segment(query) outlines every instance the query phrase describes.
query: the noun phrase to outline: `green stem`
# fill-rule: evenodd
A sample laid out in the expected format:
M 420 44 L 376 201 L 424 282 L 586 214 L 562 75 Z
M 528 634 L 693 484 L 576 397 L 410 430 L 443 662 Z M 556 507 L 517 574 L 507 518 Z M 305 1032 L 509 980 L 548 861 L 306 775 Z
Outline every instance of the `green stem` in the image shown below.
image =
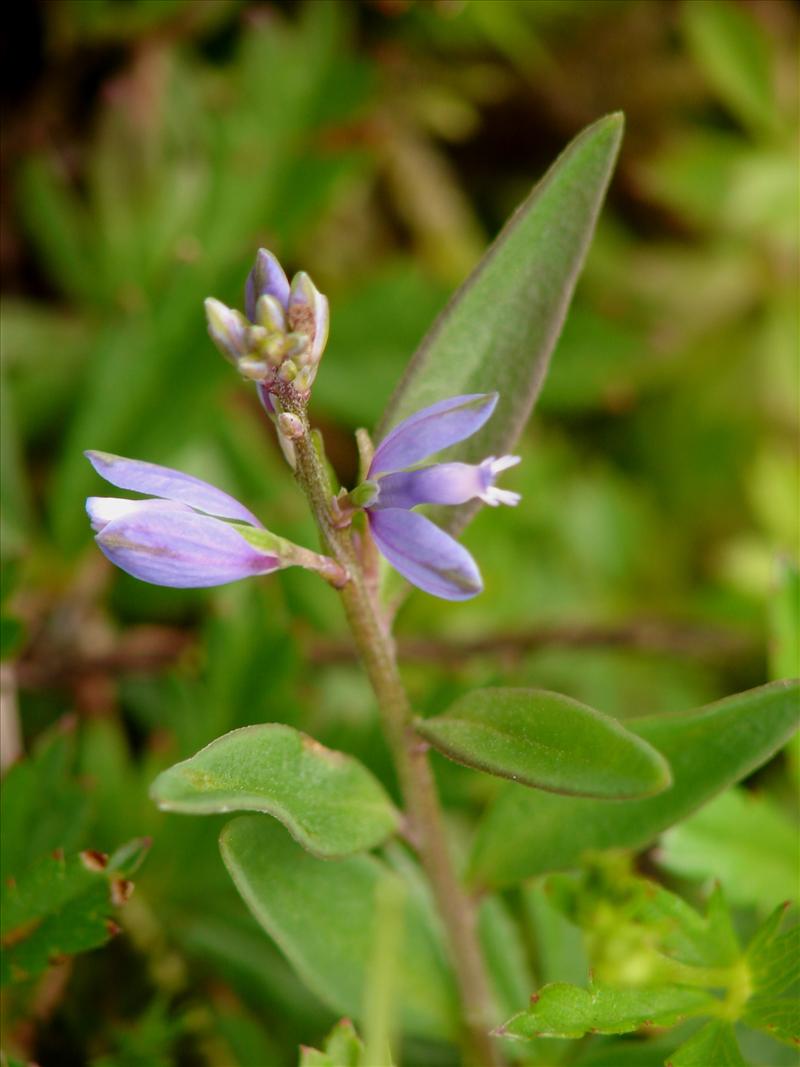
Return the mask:
M 348 621 L 380 708 L 386 736 L 392 752 L 409 822 L 409 837 L 416 848 L 431 885 L 446 933 L 460 992 L 468 1052 L 473 1067 L 501 1067 L 500 1051 L 489 1035 L 493 1024 L 491 995 L 477 936 L 475 909 L 458 878 L 451 859 L 439 801 L 427 753 L 427 746 L 414 731 L 412 710 L 399 673 L 392 636 L 382 622 L 355 551 L 349 530 L 338 528 L 331 507 L 332 491 L 327 472 L 314 446 L 303 407 L 289 392 L 281 398 L 283 407 L 303 419 L 304 434 L 294 440 L 297 479 L 306 494 L 318 524 L 325 550 L 350 574 L 350 581 L 340 590 Z

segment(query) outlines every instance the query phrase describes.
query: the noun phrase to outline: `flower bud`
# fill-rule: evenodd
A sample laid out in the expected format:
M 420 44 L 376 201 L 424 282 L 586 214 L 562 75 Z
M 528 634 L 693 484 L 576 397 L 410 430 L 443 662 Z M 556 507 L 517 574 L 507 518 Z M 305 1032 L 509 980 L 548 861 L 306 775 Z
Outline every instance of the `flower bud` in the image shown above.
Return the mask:
M 223 356 L 235 365 L 239 358 L 248 352 L 248 344 L 246 336 L 249 325 L 243 315 L 213 298 L 207 298 L 204 303 L 208 326 L 209 335 Z
M 288 412 L 284 412 L 279 415 L 277 420 L 279 429 L 282 435 L 291 440 L 296 440 L 303 436 L 304 430 L 303 424 L 300 418 L 295 414 Z
M 299 393 L 305 393 L 310 389 L 316 376 L 317 371 L 317 367 L 312 365 L 307 365 L 301 369 L 294 380 L 294 388 Z
M 255 319 L 257 324 L 265 328 L 271 333 L 286 333 L 286 317 L 284 309 L 275 297 L 268 292 L 260 296 L 256 304 L 256 312 Z
M 298 369 L 295 363 L 291 360 L 285 360 L 281 365 L 278 371 L 278 374 L 281 379 L 286 382 L 292 382 L 297 377 Z
M 251 381 L 262 382 L 270 375 L 271 369 L 267 361 L 251 357 L 245 357 L 240 359 L 237 365 L 239 371 L 243 377 Z
M 312 361 L 319 361 L 328 337 L 329 313 L 328 301 L 316 288 L 307 273 L 299 272 L 293 279 L 289 298 L 287 319 L 292 331 L 306 333 L 310 339 L 310 349 Z

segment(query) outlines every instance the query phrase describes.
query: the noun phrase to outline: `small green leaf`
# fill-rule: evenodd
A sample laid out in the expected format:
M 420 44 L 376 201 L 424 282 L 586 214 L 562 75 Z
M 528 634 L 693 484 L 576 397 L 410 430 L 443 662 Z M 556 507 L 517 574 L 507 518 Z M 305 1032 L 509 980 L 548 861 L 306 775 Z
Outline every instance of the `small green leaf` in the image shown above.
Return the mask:
M 350 1019 L 341 1019 L 332 1030 L 326 1039 L 324 1048 L 335 1067 L 361 1067 L 364 1059 L 364 1044 L 360 1039 Z
M 484 897 L 480 903 L 477 920 L 477 930 L 496 1004 L 500 1006 L 499 1017 L 510 1014 L 527 1002 L 529 991 L 533 984 L 522 930 L 513 911 L 499 894 Z
M 84 792 L 76 782 L 73 770 L 75 755 L 74 723 L 64 720 L 38 738 L 31 752 L 10 767 L 0 782 L 0 808 L 3 814 L 2 833 L 0 837 L 0 867 L 5 878 L 13 877 L 19 880 L 31 867 L 59 848 L 68 854 L 78 849 L 83 840 L 89 816 L 89 802 Z
M 787 557 L 778 560 L 778 581 L 770 606 L 770 633 L 769 648 L 771 677 L 778 679 L 800 675 L 800 569 L 795 562 Z
M 162 772 L 151 786 L 151 795 L 161 809 L 195 815 L 236 811 L 261 811 L 280 820 L 303 847 L 323 858 L 339 857 L 378 846 L 398 828 L 398 814 L 380 783 L 354 757 L 326 748 L 303 733 L 283 724 L 262 724 L 236 729 L 211 743 L 195 755 Z
M 578 135 L 522 203 L 476 268 L 438 317 L 415 354 L 389 404 L 377 432 L 378 441 L 404 418 L 435 402 L 454 395 L 496 391 L 501 395 L 496 411 L 483 430 L 447 454 L 471 462 L 510 451 L 525 424 L 542 385 L 550 357 L 564 321 L 579 272 L 582 267 L 619 148 L 624 122 L 620 113 L 605 116 Z M 473 505 L 445 509 L 439 519 L 451 531 L 462 528 L 475 509 Z
M 770 45 L 759 21 L 743 6 L 723 0 L 716 0 L 712 3 L 689 3 L 682 6 L 683 20 L 689 43 L 709 81 L 722 100 L 746 124 L 760 133 L 774 130 L 776 123 L 775 94 Z
M 744 789 L 733 789 L 721 795 L 664 835 L 659 848 L 659 863 L 668 870 L 695 879 L 717 878 L 726 886 L 726 894 L 735 904 L 760 906 L 765 912 L 773 907 L 776 899 L 799 899 L 798 872 L 800 868 L 800 846 L 796 829 L 791 820 L 769 797 L 752 793 Z
M 712 1020 L 705 1025 L 677 1050 L 667 1061 L 666 1067 L 747 1067 L 747 1063 L 742 1056 L 731 1023 L 720 1020 Z
M 506 1036 L 527 1039 L 539 1037 L 581 1038 L 585 1033 L 619 1034 L 635 1031 L 643 1026 L 668 1026 L 690 1017 L 706 1013 L 718 1003 L 711 995 L 700 989 L 676 985 L 655 986 L 639 989 L 619 989 L 603 986 L 594 986 L 588 990 L 564 983 L 554 983 L 544 987 L 532 997 L 529 1009 L 514 1017 L 498 1031 Z
M 566 696 L 542 690 L 501 688 L 486 688 L 463 695 L 441 716 L 416 722 L 417 731 L 445 755 L 459 763 L 533 787 L 557 793 L 611 799 L 649 796 L 667 789 L 671 781 L 669 766 L 662 755 L 616 720 Z
M 798 683 L 785 681 L 772 683 L 688 712 L 628 721 L 626 727 L 660 751 L 670 763 L 674 784 L 656 797 L 599 805 L 590 799 L 534 793 L 509 785 L 486 814 L 477 834 L 470 865 L 470 882 L 490 888 L 503 887 L 539 873 L 575 866 L 585 851 L 617 847 L 638 848 L 646 846 L 660 833 L 689 814 L 719 792 L 750 773 L 777 752 L 798 726 Z
M 274 821 L 247 815 L 229 823 L 222 832 L 220 843 L 223 859 L 238 889 L 259 923 L 274 939 L 304 982 L 333 1010 L 357 1019 L 361 1016 L 373 953 L 376 892 L 383 880 L 400 877 L 385 864 L 365 854 L 333 862 L 317 860 L 302 849 Z M 452 1039 L 458 1034 L 457 1001 L 452 977 L 425 902 L 413 891 L 408 893 L 402 950 L 397 961 L 398 1014 L 403 1027 L 421 1036 Z
M 796 924 L 783 933 L 779 932 L 787 907 L 781 904 L 773 913 L 754 937 L 746 952 L 745 959 L 749 969 L 753 992 L 746 1005 L 742 1019 L 747 1025 L 763 1031 L 775 1039 L 796 1047 L 800 1044 L 800 925 Z
M 83 952 L 103 944 L 120 929 L 111 916 L 128 898 L 134 886 L 126 878 L 129 868 L 126 864 L 121 870 L 118 855 L 110 860 L 100 852 L 86 851 L 66 857 L 59 851 L 36 865 L 19 880 L 9 878 L 3 884 L 0 899 L 0 939 L 2 943 L 2 964 L 0 968 L 0 984 L 21 982 L 37 976 L 49 966 L 63 957 Z M 141 860 L 150 842 L 139 840 L 123 856 Z
M 301 1048 L 299 1067 L 367 1067 L 364 1058 L 364 1046 L 350 1020 L 343 1018 L 335 1025 L 325 1040 L 323 1051 L 305 1046 Z
M 25 627 L 21 620 L 9 615 L 0 615 L 0 661 L 13 657 L 24 642 L 25 636 Z
M 691 967 L 723 969 L 737 965 L 741 958 L 741 951 L 721 888 L 713 889 L 705 917 L 680 897 L 657 883 L 631 874 L 629 854 L 606 853 L 596 855 L 578 877 L 571 873 L 551 875 L 546 882 L 548 901 L 572 922 L 584 930 L 591 940 L 594 972 L 599 981 L 608 985 L 619 985 L 632 970 L 642 982 L 645 974 L 654 976 L 653 981 L 677 981 L 675 968 L 662 966 L 667 960 Z M 625 943 L 626 951 L 621 954 L 614 946 Z

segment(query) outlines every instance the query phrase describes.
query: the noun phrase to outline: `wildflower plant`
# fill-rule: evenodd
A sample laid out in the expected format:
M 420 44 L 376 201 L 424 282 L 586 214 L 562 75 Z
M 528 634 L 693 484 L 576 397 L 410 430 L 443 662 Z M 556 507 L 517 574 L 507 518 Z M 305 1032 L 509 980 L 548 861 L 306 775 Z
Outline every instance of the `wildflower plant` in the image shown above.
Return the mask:
M 397 977 L 392 1012 L 404 1034 L 462 1044 L 465 1064 L 488 1067 L 504 1062 L 510 1038 L 525 1043 L 540 1035 L 571 1039 L 589 1031 L 612 1035 L 693 1018 L 709 1018 L 673 1062 L 699 1065 L 713 1043 L 735 1050 L 735 1020 L 789 1041 L 790 1013 L 769 1003 L 769 990 L 784 998 L 790 976 L 769 974 L 769 959 L 784 959 L 786 947 L 775 921 L 743 951 L 730 935 L 721 898 L 701 918 L 664 891 L 656 902 L 673 938 L 642 950 L 642 980 L 629 981 L 635 969 L 608 967 L 587 990 L 557 982 L 507 1011 L 496 975 L 478 933 L 477 899 L 548 871 L 575 866 L 586 851 L 640 847 L 771 756 L 796 726 L 797 688 L 778 682 L 683 715 L 622 723 L 563 695 L 530 689 L 483 689 L 464 694 L 445 712 L 423 721 L 415 715 L 400 675 L 391 628 L 401 596 L 388 592 L 390 568 L 424 593 L 451 601 L 468 600 L 484 590 L 479 564 L 457 538 L 477 507 L 520 504 L 514 485 L 515 447 L 540 387 L 606 190 L 621 136 L 621 117 L 613 115 L 591 126 L 571 145 L 530 196 L 431 330 L 399 385 L 374 439 L 359 431 L 362 479 L 352 488 L 335 491 L 308 413 L 329 330 L 329 303 L 303 271 L 289 281 L 276 257 L 262 248 L 246 281 L 243 312 L 207 299 L 208 333 L 222 353 L 256 389 L 319 528 L 320 548 L 295 544 L 268 529 L 245 505 L 201 479 L 149 462 L 90 451 L 88 458 L 105 482 L 141 498 L 90 496 L 87 509 L 99 548 L 116 565 L 143 581 L 169 586 L 212 586 L 243 579 L 264 581 L 275 570 L 300 565 L 337 589 L 379 709 L 399 788 L 399 802 L 363 764 L 282 723 L 254 724 L 225 735 L 157 777 L 151 795 L 164 810 L 194 814 L 244 811 L 221 832 L 222 857 L 248 907 L 308 984 L 333 1008 L 360 1020 L 366 1012 L 374 944 L 394 929 Z M 463 872 L 456 866 L 431 766 L 430 749 L 476 772 L 509 779 L 480 825 Z M 383 1037 L 369 1034 L 366 1052 L 350 1023 L 341 1023 L 323 1051 L 305 1050 L 306 1064 L 348 1062 L 373 1065 L 387 1055 Z M 634 931 L 642 921 L 648 891 L 626 871 L 624 900 L 615 901 Z M 580 913 L 580 890 L 559 885 L 564 912 Z

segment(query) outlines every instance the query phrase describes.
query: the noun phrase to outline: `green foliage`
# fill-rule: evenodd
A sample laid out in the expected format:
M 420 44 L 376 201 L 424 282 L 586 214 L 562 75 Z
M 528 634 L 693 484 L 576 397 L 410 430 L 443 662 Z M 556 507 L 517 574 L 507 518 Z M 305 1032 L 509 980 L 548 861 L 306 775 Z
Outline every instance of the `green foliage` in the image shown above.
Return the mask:
M 275 939 L 306 983 L 335 1010 L 360 1019 L 375 935 L 373 916 L 377 895 L 384 880 L 399 878 L 385 863 L 366 855 L 333 862 L 320 861 L 305 853 L 282 829 L 269 820 L 247 815 L 228 824 L 221 837 L 222 856 L 235 883 L 259 923 Z M 403 1025 L 414 1034 L 442 1038 L 455 1036 L 457 1013 L 453 983 L 426 900 L 413 890 L 408 896 L 405 930 L 398 962 L 398 1006 Z
M 771 132 L 776 124 L 775 92 L 769 42 L 756 19 L 752 18 L 745 9 L 727 0 L 714 0 L 713 3 L 688 3 L 683 5 L 684 22 L 689 41 L 701 64 L 705 74 L 734 113 L 758 132 Z
M 736 788 L 721 795 L 663 835 L 659 848 L 659 861 L 668 871 L 698 880 L 716 878 L 722 880 L 731 901 L 743 905 L 755 905 L 765 912 L 771 909 L 776 899 L 786 898 L 796 901 L 800 898 L 800 845 L 795 824 L 782 808 L 765 797 Z
M 546 985 L 533 996 L 529 1008 L 508 1021 L 500 1030 L 509 1036 L 529 1040 L 539 1036 L 577 1039 L 587 1033 L 619 1034 L 655 1026 L 671 1026 L 700 1015 L 713 1019 L 668 1057 L 669 1064 L 687 1063 L 713 1067 L 744 1063 L 732 1026 L 739 1021 L 780 1041 L 796 1043 L 799 1031 L 796 993 L 800 980 L 800 924 L 779 933 L 786 909 L 782 904 L 759 928 L 745 950 L 741 950 L 723 894 L 715 889 L 703 918 L 682 899 L 657 884 L 631 874 L 622 862 L 607 858 L 590 866 L 581 877 L 555 876 L 549 882 L 549 893 L 563 912 L 586 931 L 593 971 L 588 989 L 562 982 Z
M 240 728 L 216 740 L 194 756 L 162 772 L 151 787 L 151 795 L 162 810 L 193 814 L 205 814 L 252 810 L 265 812 L 278 818 L 302 846 L 319 857 L 333 858 L 368 849 L 382 843 L 398 826 L 398 814 L 377 780 L 352 757 L 329 749 L 291 727 L 273 723 Z
M 327 1036 L 322 1050 L 306 1047 L 301 1048 L 299 1067 L 370 1067 L 364 1058 L 365 1048 L 349 1019 L 342 1019 Z
M 412 360 L 376 431 L 380 438 L 407 415 L 451 395 L 496 391 L 501 395 L 494 415 L 482 430 L 450 452 L 468 463 L 512 451 L 540 390 L 589 245 L 621 141 L 624 118 L 618 114 L 600 120 L 579 135 L 520 206 L 478 266 L 437 319 Z M 437 518 L 451 530 L 459 530 L 477 506 L 464 505 L 460 510 L 448 509 Z
M 75 751 L 74 723 L 67 723 L 40 738 L 29 758 L 12 766 L 5 776 L 0 787 L 0 806 L 4 811 L 13 813 L 13 819 L 4 820 L 3 832 L 0 836 L 0 866 L 4 878 L 19 879 L 38 862 L 59 848 L 66 853 L 76 851 L 82 841 L 89 817 L 89 800 L 72 775 Z
M 745 954 L 745 962 L 751 978 L 752 992 L 745 1006 L 743 1022 L 795 1047 L 800 1043 L 800 956 L 800 924 L 795 924 L 783 933 L 779 932 L 787 906 L 781 905 L 772 915 L 754 937 Z
M 511 1019 L 499 1032 L 517 1038 L 544 1037 L 579 1038 L 587 1033 L 618 1034 L 634 1031 L 646 1025 L 670 1026 L 690 1017 L 707 1013 L 714 1000 L 706 991 L 678 986 L 649 986 L 640 990 L 622 990 L 593 985 L 587 990 L 564 984 L 554 984 L 544 987 L 532 997 L 532 1006 L 527 1012 Z
M 724 1067 L 746 1067 L 746 1062 L 740 1053 L 733 1027 L 730 1023 L 720 1020 L 714 1020 L 707 1023 L 668 1060 L 668 1067 Z
M 778 563 L 778 582 L 771 604 L 772 621 L 770 647 L 771 676 L 775 678 L 800 676 L 800 567 L 787 557 Z
M 662 791 L 670 785 L 669 765 L 659 752 L 627 730 L 616 720 L 562 695 L 541 690 L 505 689 L 484 689 L 465 694 L 442 715 L 417 722 L 417 731 L 448 757 L 460 763 L 537 788 L 563 794 L 618 799 L 646 796 Z
M 149 846 L 149 841 L 133 841 L 110 857 L 91 850 L 67 857 L 60 850 L 36 864 L 18 879 L 7 875 L 0 896 L 0 939 L 3 951 L 0 984 L 21 983 L 36 977 L 51 965 L 68 957 L 102 945 L 121 930 L 112 917 L 130 896 L 134 886 L 127 876 L 135 871 Z
M 515 785 L 508 786 L 483 818 L 471 856 L 470 877 L 474 884 L 500 887 L 539 873 L 574 865 L 588 848 L 642 847 L 714 795 L 756 769 L 786 743 L 798 727 L 798 695 L 800 683 L 775 682 L 694 711 L 629 721 L 627 727 L 662 753 L 672 770 L 673 784 L 656 797 L 616 802 L 613 807 L 600 806 L 589 799 L 531 794 Z
M 393 935 L 359 931 L 357 975 L 344 1006 L 329 999 L 351 959 L 347 947 L 324 997 L 315 954 L 300 935 L 326 901 L 321 877 L 341 868 L 304 855 L 272 819 L 253 819 L 314 871 L 317 896 L 297 896 L 302 967 L 250 916 L 217 853 L 222 816 L 188 819 L 159 812 L 147 796 L 153 778 L 225 733 L 277 719 L 358 761 L 395 796 L 395 782 L 366 680 L 351 659 L 335 595 L 298 573 L 196 593 L 148 588 L 107 569 L 92 545 L 81 497 L 100 488 L 79 453 L 97 447 L 182 467 L 230 489 L 280 533 L 315 548 L 314 534 L 254 396 L 221 364 L 206 336 L 200 304 L 209 293 L 237 305 L 255 247 L 272 247 L 291 270 L 306 268 L 332 300 L 332 334 L 314 391 L 312 412 L 341 485 L 355 479 L 354 427 L 374 427 L 428 325 L 563 146 L 573 145 L 533 195 L 544 199 L 509 236 L 514 244 L 545 220 L 540 207 L 577 199 L 569 175 L 587 164 L 595 176 L 582 215 L 590 220 L 619 132 L 608 118 L 577 143 L 573 138 L 605 112 L 627 113 L 626 142 L 531 425 L 516 446 L 524 461 L 508 476 L 522 506 L 478 513 L 465 537 L 484 574 L 486 594 L 457 609 L 417 594 L 398 619 L 398 649 L 415 708 L 427 723 L 466 692 L 501 686 L 555 690 L 606 712 L 662 752 L 657 717 L 798 673 L 797 359 L 796 8 L 789 0 L 621 4 L 614 0 L 472 0 L 464 4 L 277 3 L 272 0 L 65 0 L 20 13 L 9 67 L 0 422 L 3 701 L 2 868 L 19 886 L 85 852 L 153 836 L 117 939 L 4 992 L 1 1063 L 292 1067 L 300 1044 L 322 1047 L 339 1011 L 353 1012 L 373 1050 L 389 1032 L 396 1064 L 458 1064 L 448 970 L 425 933 L 417 1003 L 440 1005 L 423 1038 L 394 1013 L 400 995 L 379 968 Z M 491 841 L 503 890 L 482 897 L 478 923 L 500 1021 L 523 1010 L 532 989 L 560 983 L 637 991 L 637 966 L 655 983 L 678 985 L 710 955 L 725 969 L 742 956 L 730 926 L 746 939 L 780 899 L 793 897 L 800 747 L 781 752 L 776 707 L 743 718 L 739 730 L 674 739 L 675 786 L 650 800 L 600 803 L 534 793 L 434 758 L 455 858 L 466 861 L 470 840 Z M 753 992 L 749 1024 L 716 1017 L 660 1032 L 514 1042 L 508 1058 L 547 1067 L 663 1067 L 663 1063 L 794 1065 L 787 988 Z M 498 298 L 460 326 L 449 312 L 433 342 L 458 339 L 440 376 L 441 389 L 486 388 L 508 371 L 522 411 L 546 345 L 499 367 L 497 342 L 543 306 L 525 300 L 507 271 Z M 662 884 L 594 879 L 594 895 L 574 876 L 527 879 L 531 870 L 584 869 L 580 854 L 612 844 L 654 848 L 634 862 Z M 526 290 L 540 298 L 568 267 L 571 220 L 564 211 L 519 255 L 540 265 Z M 416 866 L 393 844 L 385 859 L 355 858 L 405 899 L 406 924 L 427 903 Z M 780 976 L 784 934 L 776 929 L 751 970 Z M 719 879 L 733 914 L 714 895 L 702 915 L 692 905 Z M 655 725 L 640 735 L 642 707 Z

